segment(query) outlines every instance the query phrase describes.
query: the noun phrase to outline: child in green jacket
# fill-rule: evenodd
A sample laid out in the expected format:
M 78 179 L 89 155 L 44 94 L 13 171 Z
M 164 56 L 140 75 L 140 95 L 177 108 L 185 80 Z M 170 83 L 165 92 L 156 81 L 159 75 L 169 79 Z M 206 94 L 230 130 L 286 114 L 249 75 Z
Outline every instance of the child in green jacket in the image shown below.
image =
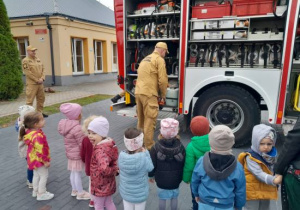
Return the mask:
M 193 171 L 196 164 L 199 158 L 203 156 L 206 152 L 210 151 L 209 138 L 208 140 L 209 127 L 209 123 L 207 118 L 203 116 L 197 116 L 192 119 L 190 126 L 190 129 L 193 135 L 195 135 L 191 138 L 191 142 L 187 145 L 186 150 L 186 155 L 184 168 L 183 175 L 183 181 L 187 183 L 190 183 Z M 192 196 L 193 208 L 193 210 L 198 210 L 198 205 L 192 192 L 191 191 Z

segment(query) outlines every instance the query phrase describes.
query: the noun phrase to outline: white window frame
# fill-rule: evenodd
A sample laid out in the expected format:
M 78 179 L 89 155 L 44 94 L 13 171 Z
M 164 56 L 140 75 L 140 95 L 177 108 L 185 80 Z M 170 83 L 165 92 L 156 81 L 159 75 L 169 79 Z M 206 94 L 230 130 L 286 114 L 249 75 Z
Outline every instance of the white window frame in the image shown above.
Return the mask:
M 117 43 L 112 43 L 112 72 L 118 72 L 118 52 Z M 116 45 L 116 62 L 117 60 L 116 64 L 115 63 L 114 65 L 114 49 L 114 45 Z M 116 65 L 116 68 L 113 68 L 113 67 L 115 64 Z
M 94 65 L 94 69 L 95 73 L 103 73 L 103 41 L 100 41 L 94 40 L 94 62 L 95 60 Z M 101 55 L 97 55 L 97 43 L 101 43 Z M 97 69 L 98 59 L 96 58 L 100 57 L 101 61 L 101 69 Z
M 28 55 L 26 48 L 29 46 L 29 42 L 27 37 L 15 37 L 15 40 L 17 44 L 17 46 L 19 53 L 20 53 L 20 45 L 19 40 L 22 40 L 20 39 L 24 40 L 25 46 L 25 50 L 24 48 L 25 53 L 25 57 L 29 56 Z M 21 56 L 23 55 L 20 54 L 20 58 L 22 61 L 22 57 Z
M 84 66 L 84 58 L 83 43 L 83 39 L 77 38 L 72 38 L 72 45 L 71 43 L 72 51 L 72 56 L 73 62 L 72 71 L 73 75 L 80 75 L 84 74 L 85 71 Z M 75 50 L 76 46 L 76 42 L 77 42 L 80 41 L 81 43 L 81 49 L 82 59 L 81 57 L 82 61 L 82 67 L 83 71 L 82 72 L 78 72 L 77 65 L 77 61 L 76 48 Z

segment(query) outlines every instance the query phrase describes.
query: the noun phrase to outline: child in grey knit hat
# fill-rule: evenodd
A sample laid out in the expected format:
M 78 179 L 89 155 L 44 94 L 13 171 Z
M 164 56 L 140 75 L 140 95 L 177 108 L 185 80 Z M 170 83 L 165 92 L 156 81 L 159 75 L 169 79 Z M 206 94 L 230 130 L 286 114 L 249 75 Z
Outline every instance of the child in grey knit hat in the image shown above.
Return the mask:
M 194 169 L 191 184 L 193 193 L 200 209 L 233 209 L 242 209 L 246 201 L 246 189 L 244 172 L 242 166 L 231 153 L 231 149 L 235 142 L 235 137 L 231 129 L 224 125 L 217 125 L 209 132 L 209 143 L 211 148 L 211 152 L 206 152 L 204 156 L 199 159 Z
M 244 209 L 256 209 L 258 210 L 263 209 L 265 210 L 270 209 L 270 200 L 277 200 L 278 196 L 277 185 L 281 183 L 282 176 L 274 176 L 273 168 L 277 154 L 277 151 L 275 147 L 276 139 L 277 138 L 276 131 L 271 127 L 264 124 L 261 124 L 254 126 L 252 134 L 252 142 L 251 149 L 245 152 L 243 152 L 239 155 L 238 159 L 244 167 L 247 185 L 247 202 Z

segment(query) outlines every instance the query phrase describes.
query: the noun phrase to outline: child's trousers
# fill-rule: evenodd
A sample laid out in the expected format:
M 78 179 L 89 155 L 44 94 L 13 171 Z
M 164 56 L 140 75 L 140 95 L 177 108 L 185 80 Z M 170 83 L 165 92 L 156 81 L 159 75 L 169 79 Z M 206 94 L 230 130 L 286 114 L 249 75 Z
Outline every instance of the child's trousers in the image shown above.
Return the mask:
M 146 202 L 147 201 L 145 201 L 141 203 L 131 203 L 127 201 L 123 200 L 123 202 L 124 210 L 145 210 Z
M 104 206 L 106 210 L 116 210 L 116 208 L 113 202 L 112 197 L 112 196 L 101 197 L 93 196 L 94 204 L 94 206 L 95 210 L 104 210 Z
M 44 167 L 46 166 L 41 166 L 41 167 L 34 169 L 33 174 L 33 190 L 38 193 L 41 194 L 45 193 L 46 191 L 46 187 L 48 176 L 48 168 Z
M 245 205 L 244 210 L 269 210 L 270 208 L 270 200 L 248 200 Z
M 30 183 L 34 182 L 33 181 L 33 170 L 31 170 L 27 168 L 27 179 L 29 182 Z M 27 164 L 27 158 L 25 158 L 26 162 Z

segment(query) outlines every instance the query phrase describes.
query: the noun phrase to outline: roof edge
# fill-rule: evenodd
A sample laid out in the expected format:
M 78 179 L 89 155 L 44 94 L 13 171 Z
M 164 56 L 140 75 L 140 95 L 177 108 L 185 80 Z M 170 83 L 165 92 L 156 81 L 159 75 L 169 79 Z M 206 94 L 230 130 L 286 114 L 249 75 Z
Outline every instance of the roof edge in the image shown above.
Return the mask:
M 60 16 L 63 17 L 67 17 L 73 20 L 76 20 L 85 22 L 99 25 L 108 27 L 113 28 L 115 28 L 115 26 L 107 24 L 97 22 L 84 19 L 60 13 L 43 13 L 45 14 L 35 15 L 27 16 L 13 17 L 9 17 L 10 20 L 21 19 L 32 18 L 45 17 L 49 16 L 50 17 Z

